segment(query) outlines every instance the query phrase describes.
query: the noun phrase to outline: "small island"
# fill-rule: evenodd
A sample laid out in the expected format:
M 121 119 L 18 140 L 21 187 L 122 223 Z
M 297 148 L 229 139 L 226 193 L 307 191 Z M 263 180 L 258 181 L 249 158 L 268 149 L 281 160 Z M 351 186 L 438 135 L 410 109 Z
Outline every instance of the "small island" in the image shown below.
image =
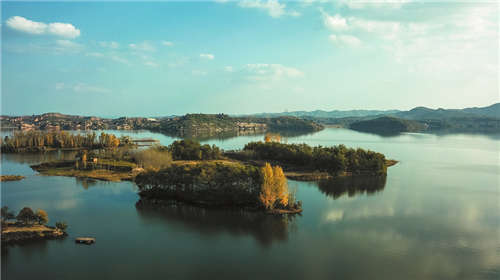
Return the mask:
M 357 131 L 366 132 L 384 135 L 393 135 L 398 134 L 404 132 L 418 132 L 425 131 L 429 127 L 425 124 L 414 120 L 410 120 L 388 116 L 384 116 L 373 119 L 356 121 L 350 124 L 349 128 Z
M 19 181 L 26 178 L 24 177 L 26 176 L 14 175 L 1 175 L 0 178 L 0 182 L 13 181 Z
M 27 241 L 54 239 L 61 239 L 67 236 L 66 230 L 68 225 L 64 222 L 56 222 L 55 227 L 47 226 L 49 219 L 47 213 L 43 210 L 38 209 L 35 213 L 30 207 L 25 207 L 19 211 L 18 215 L 16 216 L 12 213 L 6 205 L 1 208 L 1 240 L 2 244 L 6 244 L 19 243 Z

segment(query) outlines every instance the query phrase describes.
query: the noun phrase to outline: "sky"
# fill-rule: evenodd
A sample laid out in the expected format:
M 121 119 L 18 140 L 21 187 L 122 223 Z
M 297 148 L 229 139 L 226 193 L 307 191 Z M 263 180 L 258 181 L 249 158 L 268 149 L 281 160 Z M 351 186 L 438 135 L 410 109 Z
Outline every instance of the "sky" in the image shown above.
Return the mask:
M 12 115 L 37 114 L 46 112 L 106 116 L 159 116 L 192 113 L 218 113 L 241 114 L 306 110 L 395 109 L 407 110 L 417 106 L 436 108 L 459 108 L 491 105 L 499 101 L 499 4 L 494 1 L 422 1 L 402 0 L 324 1 L 312 0 L 288 2 L 275 0 L 218 1 L 178 2 L 166 1 L 146 2 L 1 2 L 1 113 Z

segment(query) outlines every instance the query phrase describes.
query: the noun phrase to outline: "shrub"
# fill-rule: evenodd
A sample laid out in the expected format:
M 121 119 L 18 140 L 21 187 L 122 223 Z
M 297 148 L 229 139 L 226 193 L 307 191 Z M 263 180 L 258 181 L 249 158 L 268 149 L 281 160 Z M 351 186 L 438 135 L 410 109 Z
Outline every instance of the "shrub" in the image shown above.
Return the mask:
M 63 221 L 64 222 L 56 222 L 55 224 L 56 228 L 61 230 L 64 231 L 66 230 L 68 226 L 67 223 Z
M 147 149 L 135 151 L 132 155 L 133 160 L 139 165 L 146 169 L 157 170 L 169 167 L 172 162 L 172 156 L 170 152 L 158 146 L 154 146 Z

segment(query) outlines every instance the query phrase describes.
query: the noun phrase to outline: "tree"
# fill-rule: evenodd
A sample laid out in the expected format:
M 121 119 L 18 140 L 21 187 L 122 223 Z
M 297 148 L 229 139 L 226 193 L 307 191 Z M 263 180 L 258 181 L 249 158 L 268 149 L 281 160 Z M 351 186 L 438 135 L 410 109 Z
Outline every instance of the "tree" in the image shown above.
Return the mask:
M 286 207 L 288 204 L 288 199 L 289 195 L 288 190 L 288 186 L 286 178 L 282 169 L 280 166 L 274 166 L 273 169 L 273 184 L 274 186 L 273 191 L 277 201 L 281 204 L 281 205 Z
M 2 221 L 10 220 L 15 218 L 15 216 L 10 210 L 9 212 L 8 206 L 3 206 L 1 209 L 1 215 Z
M 31 224 L 37 220 L 37 218 L 35 214 L 32 209 L 28 207 L 24 207 L 18 214 L 16 217 L 16 219 L 24 224 Z
M 39 209 L 36 213 L 36 219 L 39 224 L 44 224 L 48 223 L 49 219 L 47 214 L 46 211 Z
M 267 209 L 272 209 L 274 205 L 276 199 L 273 195 L 273 171 L 271 165 L 267 162 L 264 167 L 263 166 L 261 170 L 263 181 L 261 188 L 261 191 L 259 195 L 259 198 L 261 202 L 265 207 Z
M 275 142 L 279 142 L 281 141 L 281 137 L 280 134 L 274 133 L 266 133 L 264 139 L 265 143 Z
M 267 162 L 264 167 L 262 167 L 261 171 L 263 182 L 261 187 L 261 191 L 259 195 L 259 199 L 266 209 L 272 209 L 278 204 L 284 207 L 288 206 L 289 196 L 287 181 L 283 171 L 281 167 L 277 166 L 273 167 Z
M 68 226 L 66 222 L 56 222 L 55 224 L 56 228 L 60 229 L 60 230 L 64 231 L 66 230 Z

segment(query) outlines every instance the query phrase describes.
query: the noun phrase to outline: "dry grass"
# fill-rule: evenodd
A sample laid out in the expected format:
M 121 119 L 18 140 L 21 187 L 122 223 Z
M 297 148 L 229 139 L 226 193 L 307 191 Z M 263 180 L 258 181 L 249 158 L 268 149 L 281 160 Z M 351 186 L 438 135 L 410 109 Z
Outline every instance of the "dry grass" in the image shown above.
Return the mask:
M 4 228 L 2 228 L 2 235 L 3 233 L 18 232 L 32 232 L 49 231 L 53 231 L 57 229 L 50 228 L 44 225 L 34 225 L 32 226 L 19 226 L 21 227 L 15 226 L 8 226 Z
M 93 170 L 84 170 L 62 169 L 50 169 L 46 170 L 40 171 L 40 174 L 48 176 L 64 176 L 73 177 L 88 178 L 107 181 L 112 181 L 117 182 L 123 180 L 130 180 L 137 175 L 133 172 L 119 172 L 101 169 Z
M 1 175 L 0 180 L 0 182 L 9 181 L 17 181 L 21 180 L 25 178 L 24 176 L 14 175 Z

